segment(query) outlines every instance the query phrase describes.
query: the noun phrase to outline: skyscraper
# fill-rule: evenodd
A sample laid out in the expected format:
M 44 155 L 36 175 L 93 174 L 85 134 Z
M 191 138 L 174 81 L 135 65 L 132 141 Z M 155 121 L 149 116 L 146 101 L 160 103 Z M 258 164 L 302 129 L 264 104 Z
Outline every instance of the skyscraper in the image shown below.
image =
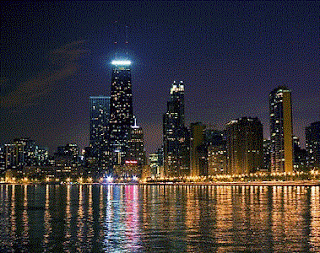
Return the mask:
M 293 152 L 292 129 L 292 114 L 291 95 L 291 91 L 285 87 L 281 86 L 273 90 L 269 95 L 270 120 L 270 124 L 271 158 L 271 172 L 285 172 L 289 173 L 293 171 Z
M 205 130 L 206 126 L 200 122 L 195 122 L 197 123 L 191 123 L 190 131 L 191 135 L 190 142 L 190 171 L 191 176 L 205 176 L 208 174 L 207 171 L 207 146 L 205 142 Z
M 167 111 L 163 117 L 163 133 L 164 155 L 164 170 L 165 176 L 175 177 L 180 176 L 189 175 L 190 170 L 189 165 L 190 164 L 189 157 L 189 132 L 185 126 L 184 109 L 184 85 L 182 81 L 179 83 L 174 82 L 171 87 L 170 92 L 170 101 L 167 102 Z
M 131 71 L 130 67 L 131 63 L 129 60 L 116 60 L 112 62 L 112 78 L 111 87 L 110 110 L 109 132 L 110 146 L 110 153 L 113 165 L 123 165 L 125 156 L 128 149 L 128 144 L 129 136 L 133 122 L 132 88 L 131 79 Z
M 310 169 L 316 169 L 314 168 L 320 169 L 320 121 L 316 121 L 318 122 L 311 123 L 311 125 L 307 127 L 305 131 L 306 135 L 306 140 L 307 160 L 307 164 Z
M 244 174 L 253 173 L 260 170 L 263 165 L 263 126 L 258 118 L 249 118 L 245 117 L 229 122 L 226 127 L 227 149 L 227 169 L 229 174 Z
M 95 158 L 95 165 L 93 166 L 103 169 L 107 166 L 108 160 L 106 156 L 106 152 L 108 151 L 108 143 L 109 139 L 108 134 L 108 126 L 110 114 L 110 97 L 99 95 L 101 96 L 91 96 L 90 99 L 90 144 L 91 152 L 90 157 Z

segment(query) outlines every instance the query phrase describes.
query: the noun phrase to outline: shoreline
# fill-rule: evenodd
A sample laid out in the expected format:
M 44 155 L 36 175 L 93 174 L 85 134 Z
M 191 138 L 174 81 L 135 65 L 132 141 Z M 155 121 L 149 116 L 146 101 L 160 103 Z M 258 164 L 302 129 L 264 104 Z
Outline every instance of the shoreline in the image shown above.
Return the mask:
M 115 182 L 111 183 L 60 183 L 53 183 L 41 182 L 35 183 L 37 182 L 21 183 L 18 182 L 16 183 L 0 182 L 0 185 L 58 185 L 157 185 L 174 186 L 178 185 L 179 186 L 320 186 L 320 180 L 312 180 L 308 181 L 304 180 L 299 181 L 262 181 L 240 182 L 235 181 L 229 182 L 152 182 L 130 183 L 120 183 Z

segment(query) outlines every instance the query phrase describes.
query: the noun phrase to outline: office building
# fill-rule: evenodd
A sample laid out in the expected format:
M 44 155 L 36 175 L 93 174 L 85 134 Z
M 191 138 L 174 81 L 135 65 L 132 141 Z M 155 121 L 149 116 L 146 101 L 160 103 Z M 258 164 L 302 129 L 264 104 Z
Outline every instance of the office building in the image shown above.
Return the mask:
M 189 154 L 190 150 L 189 143 L 189 132 L 185 126 L 184 97 L 184 85 L 182 81 L 179 83 L 174 82 L 171 86 L 170 93 L 170 99 L 167 103 L 167 111 L 163 117 L 163 134 L 164 156 L 164 172 L 165 176 L 170 177 L 174 177 L 185 176 L 190 174 L 190 167 Z
M 125 176 L 136 176 L 140 178 L 142 174 L 142 169 L 145 164 L 146 166 L 146 154 L 145 150 L 144 145 L 143 131 L 141 127 L 136 124 L 136 120 L 134 117 L 134 122 L 135 122 L 133 126 L 131 126 L 131 130 L 129 136 L 128 144 L 128 148 L 125 159 Z
M 269 95 L 270 120 L 270 124 L 271 158 L 271 172 L 282 172 L 291 173 L 293 170 L 293 151 L 292 128 L 292 114 L 291 95 L 291 91 L 285 87 L 278 87 L 272 91 Z
M 226 173 L 226 156 L 227 158 L 226 151 L 226 144 L 225 135 L 224 131 L 221 131 L 213 129 L 206 129 L 205 132 L 206 143 L 208 152 L 208 175 L 212 176 Z
M 307 161 L 307 165 L 311 170 L 314 169 L 320 169 L 320 121 L 316 121 L 318 122 L 311 123 L 311 125 L 307 127 L 305 131 L 306 137 L 306 141 Z
M 128 143 L 130 135 L 131 127 L 133 124 L 133 112 L 132 95 L 131 72 L 131 67 L 130 69 L 131 62 L 128 60 L 113 60 L 112 63 L 112 77 L 111 86 L 110 109 L 109 134 L 110 148 L 110 158 L 113 165 L 124 165 L 125 159 L 128 149 Z
M 86 154 L 87 160 L 90 160 L 91 166 L 98 170 L 105 169 L 108 165 L 108 155 L 107 157 L 108 151 L 109 140 L 108 131 L 108 127 L 110 115 L 110 97 L 101 95 L 99 96 L 91 96 L 90 99 L 90 137 L 89 135 L 90 141 L 90 146 L 86 150 Z
M 205 141 L 205 130 L 206 126 L 200 122 L 195 122 L 197 123 L 191 123 L 190 130 L 191 135 L 190 142 L 190 171 L 191 176 L 195 177 L 198 176 L 207 176 L 208 172 L 207 159 L 207 147 Z
M 245 174 L 254 173 L 261 170 L 263 163 L 263 128 L 261 123 L 258 118 L 249 118 L 245 117 L 235 120 L 231 121 L 227 124 L 226 129 L 227 151 L 227 168 L 228 174 Z

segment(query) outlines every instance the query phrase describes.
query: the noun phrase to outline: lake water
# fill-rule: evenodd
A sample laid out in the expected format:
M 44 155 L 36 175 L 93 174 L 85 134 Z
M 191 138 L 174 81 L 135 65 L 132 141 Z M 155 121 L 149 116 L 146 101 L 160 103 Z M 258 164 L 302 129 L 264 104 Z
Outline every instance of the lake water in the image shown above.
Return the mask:
M 9 185 L 1 184 L 0 189 L 0 252 L 240 252 L 320 252 L 320 186 L 207 186 L 159 185 Z

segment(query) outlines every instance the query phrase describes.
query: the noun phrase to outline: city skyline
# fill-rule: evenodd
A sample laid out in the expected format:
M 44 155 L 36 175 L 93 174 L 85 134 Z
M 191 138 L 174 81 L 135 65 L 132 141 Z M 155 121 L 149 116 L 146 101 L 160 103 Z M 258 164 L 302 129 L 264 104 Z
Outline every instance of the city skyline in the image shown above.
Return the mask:
M 111 78 L 111 64 L 113 48 L 113 21 L 118 19 L 129 25 L 129 52 L 132 58 L 133 88 L 133 112 L 144 131 L 147 153 L 153 153 L 162 144 L 162 116 L 165 112 L 170 86 L 173 81 L 183 81 L 185 85 L 185 116 L 186 126 L 198 121 L 221 130 L 231 120 L 242 117 L 258 117 L 263 124 L 264 138 L 269 137 L 268 93 L 278 86 L 285 85 L 292 91 L 293 134 L 299 137 L 304 146 L 305 128 L 313 122 L 319 121 L 319 65 L 317 41 L 318 33 L 316 17 L 318 4 L 314 2 L 288 4 L 258 3 L 233 4 L 227 3 L 203 4 L 183 3 L 122 4 L 110 3 L 62 3 L 52 4 L 24 3 L 19 5 L 8 3 L 1 7 L 4 21 L 1 39 L 4 48 L 1 57 L 1 120 L 0 144 L 8 143 L 15 138 L 28 137 L 49 148 L 52 154 L 58 146 L 75 142 L 82 148 L 89 145 L 89 96 L 108 95 Z M 54 23 L 53 16 L 42 17 L 40 9 L 51 15 L 59 7 L 67 15 Z M 112 7 L 117 15 L 103 22 L 99 19 L 109 12 Z M 119 11 L 124 8 L 129 11 L 129 17 L 122 17 Z M 88 15 L 86 8 L 92 9 L 96 17 Z M 157 7 L 167 15 L 155 15 Z M 77 15 L 87 18 L 87 26 Z M 187 12 L 190 17 L 176 15 Z M 141 19 L 137 18 L 143 13 L 147 14 Z M 63 24 L 65 30 L 57 28 Z M 198 16 L 203 12 L 209 15 Z M 280 16 L 275 16 L 278 9 Z M 160 21 L 166 21 L 164 26 Z

